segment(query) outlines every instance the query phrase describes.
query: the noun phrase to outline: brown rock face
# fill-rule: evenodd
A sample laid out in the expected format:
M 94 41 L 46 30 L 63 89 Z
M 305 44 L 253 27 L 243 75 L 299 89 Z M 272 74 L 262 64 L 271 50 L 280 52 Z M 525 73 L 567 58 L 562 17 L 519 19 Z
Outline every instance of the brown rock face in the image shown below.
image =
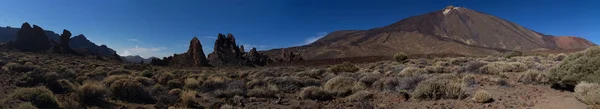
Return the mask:
M 188 51 L 186 52 L 188 57 L 190 57 L 192 60 L 195 66 L 207 66 L 209 65 L 202 48 L 202 46 L 200 42 L 197 37 L 195 37 L 190 41 L 190 45 Z
M 31 52 L 39 52 L 48 50 L 51 46 L 51 43 L 47 35 L 46 35 L 44 30 L 40 27 L 36 25 L 33 25 L 33 29 L 26 21 L 21 27 L 22 28 L 18 31 L 16 41 L 14 41 L 12 46 L 22 51 Z
M 588 48 L 593 46 L 597 46 L 597 45 L 591 42 L 581 38 L 572 36 L 559 36 L 561 37 L 555 36 L 549 36 L 549 37 L 559 48 L 564 49 L 583 49 Z
M 63 32 L 60 36 L 60 44 L 62 48 L 69 49 L 71 48 L 69 44 L 70 38 L 72 34 L 71 33 L 71 32 L 65 29 L 64 31 L 63 29 Z
M 249 64 L 251 64 L 257 66 L 263 66 L 269 63 L 270 62 L 270 58 L 265 55 L 262 54 L 257 51 L 256 48 L 252 48 L 245 56 L 245 58 Z

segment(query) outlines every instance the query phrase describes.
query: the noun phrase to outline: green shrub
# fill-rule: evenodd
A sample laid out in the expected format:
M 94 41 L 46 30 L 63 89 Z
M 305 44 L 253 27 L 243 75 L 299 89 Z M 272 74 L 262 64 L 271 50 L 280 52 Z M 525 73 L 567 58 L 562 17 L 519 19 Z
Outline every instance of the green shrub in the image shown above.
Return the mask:
M 584 81 L 583 81 L 576 85 L 576 86 L 574 89 L 575 93 L 575 97 L 582 102 L 589 105 L 600 105 L 600 85 L 599 85 L 596 83 L 591 83 Z
M 396 53 L 395 55 L 394 53 L 393 59 L 394 57 L 394 61 L 402 63 L 406 62 L 407 59 L 408 61 L 408 56 L 402 53 Z
M 335 72 L 355 72 L 359 70 L 359 68 L 358 68 L 353 64 L 349 62 L 345 62 L 343 63 L 334 65 L 330 67 L 329 66 L 330 71 Z
M 20 103 L 16 109 L 39 109 L 33 105 L 33 104 L 29 102 L 24 102 L 26 103 Z
M 338 96 L 346 96 L 352 93 L 352 91 L 356 82 L 356 81 L 354 78 L 342 76 L 337 76 L 327 81 L 323 86 L 325 90 Z
M 584 51 L 572 54 L 566 57 L 559 65 L 552 68 L 549 71 L 550 83 L 557 83 L 569 86 L 573 86 L 577 85 L 580 81 L 585 81 L 593 83 L 600 83 L 600 47 L 591 47 Z
M 302 89 L 302 90 L 299 94 L 300 98 L 302 99 L 306 99 L 319 100 L 324 101 L 333 99 L 333 96 L 328 92 L 319 87 L 313 86 L 309 86 L 311 87 L 306 87 Z
M 480 90 L 478 91 L 473 95 L 472 99 L 474 102 L 481 103 L 487 103 L 493 101 L 492 95 L 488 92 L 484 90 Z
M 62 108 L 61 104 L 51 91 L 47 89 L 44 87 L 35 87 L 33 88 L 21 88 L 16 90 L 11 94 L 2 100 L 4 104 L 8 101 L 16 100 L 20 100 L 25 102 L 29 102 L 33 103 L 36 107 L 41 107 L 53 109 L 57 109 Z
M 107 96 L 109 92 L 108 91 L 104 85 L 103 83 L 97 82 L 89 81 L 91 82 L 86 82 L 81 86 L 77 89 L 76 93 L 78 98 L 78 100 L 80 103 L 81 104 L 87 105 L 88 104 L 93 104 L 103 102 L 105 97 Z
M 433 77 L 426 80 L 418 84 L 414 91 L 411 93 L 413 99 L 420 99 L 418 100 L 425 99 L 433 100 L 440 99 L 461 99 L 467 96 L 467 95 L 461 81 L 460 82 L 460 78 L 455 75 L 441 75 L 439 76 Z
M 119 98 L 119 99 L 131 102 L 138 103 L 151 103 L 155 102 L 154 98 L 145 90 L 142 84 L 137 81 L 129 79 L 122 79 L 116 81 L 110 85 L 110 89 L 114 97 Z
M 538 84 L 547 83 L 549 80 L 549 78 L 544 74 L 540 71 L 536 70 L 528 70 L 528 71 L 521 74 L 518 79 L 518 82 L 529 84 Z

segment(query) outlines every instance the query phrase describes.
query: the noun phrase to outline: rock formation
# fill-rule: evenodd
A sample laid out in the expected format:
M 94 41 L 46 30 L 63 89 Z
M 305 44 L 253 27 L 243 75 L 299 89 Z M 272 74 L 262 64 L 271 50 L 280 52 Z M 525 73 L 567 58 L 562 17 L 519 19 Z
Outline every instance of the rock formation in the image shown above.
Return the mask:
M 270 62 L 270 60 L 267 56 L 260 53 L 255 49 L 257 48 L 253 48 L 243 57 L 247 60 L 248 64 L 254 65 L 257 66 L 263 66 Z
M 33 25 L 33 29 L 26 21 L 21 27 L 22 28 L 18 31 L 16 41 L 13 42 L 11 46 L 18 49 L 22 51 L 31 52 L 40 52 L 48 50 L 51 46 L 51 43 L 47 35 L 46 35 L 44 30 L 40 27 L 36 25 Z
M 218 34 L 218 37 L 216 41 L 215 40 L 214 51 L 210 54 L 208 55 L 208 59 L 210 64 L 216 66 L 232 66 L 247 65 L 243 57 L 243 51 L 242 53 L 236 44 L 234 36 L 231 33 L 226 36 L 222 34 Z
M 281 60 L 284 61 L 294 61 L 303 60 L 303 58 L 298 54 L 297 54 L 290 50 L 282 49 L 281 50 Z
M 197 37 L 194 37 L 190 42 L 189 48 L 187 52 L 180 54 L 175 54 L 172 56 L 166 57 L 161 60 L 159 59 L 152 59 L 151 64 L 154 65 L 167 66 L 165 65 L 178 66 L 188 66 L 205 67 L 210 66 L 207 60 L 203 51 L 202 46 L 200 42 Z

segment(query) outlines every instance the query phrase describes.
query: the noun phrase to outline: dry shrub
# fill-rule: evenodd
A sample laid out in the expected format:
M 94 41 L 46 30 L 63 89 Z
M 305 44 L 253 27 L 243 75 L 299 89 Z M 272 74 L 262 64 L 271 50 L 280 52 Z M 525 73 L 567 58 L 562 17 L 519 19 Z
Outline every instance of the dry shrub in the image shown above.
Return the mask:
M 424 75 L 419 75 L 417 76 L 403 77 L 399 79 L 396 88 L 395 86 L 395 90 L 399 91 L 403 90 L 410 91 L 414 90 L 415 87 L 421 82 L 426 79 L 426 76 Z
M 422 99 L 430 100 L 443 99 L 461 99 L 467 96 L 466 92 L 465 94 L 465 89 L 462 84 L 459 77 L 455 75 L 440 75 L 428 79 L 418 84 L 414 91 L 411 93 L 413 99 L 417 99 L 421 100 Z
M 554 67 L 555 68 L 550 69 L 548 77 L 550 77 L 552 83 L 556 83 L 563 84 L 566 86 L 574 86 L 581 81 L 585 81 L 593 83 L 600 83 L 600 47 L 597 46 L 588 48 L 584 51 L 572 54 L 566 57 L 559 65 Z
M 258 88 L 254 88 L 248 91 L 247 96 L 251 97 L 264 98 L 273 98 L 277 97 L 276 94 L 280 91 L 275 87 L 256 87 Z
M 404 68 L 400 73 L 401 76 L 416 76 L 426 74 L 430 73 L 427 70 L 419 68 L 413 67 L 406 67 L 408 68 Z
M 184 82 L 185 86 L 184 84 L 184 87 L 190 89 L 195 89 L 199 87 L 201 83 L 197 80 L 194 78 L 187 78 Z
M 286 92 L 295 92 L 299 90 L 300 90 L 301 87 L 319 85 L 320 83 L 320 81 L 315 79 L 306 77 L 307 78 L 302 78 L 294 76 L 286 76 L 282 77 L 269 77 L 264 79 L 265 82 L 270 85 L 276 86 L 279 91 Z
M 363 83 L 368 86 L 371 87 L 371 86 L 375 81 L 379 80 L 382 76 L 381 76 L 377 74 L 373 74 L 369 73 L 369 74 L 362 75 L 360 79 L 359 80 L 360 83 Z
M 500 74 L 506 72 L 522 72 L 527 70 L 527 66 L 525 64 L 518 62 L 492 62 L 494 63 L 489 63 L 486 65 L 480 68 L 479 71 L 484 74 Z
M 134 78 L 134 79 L 139 82 L 143 84 L 145 86 L 152 86 L 156 84 L 156 83 L 153 79 L 146 77 L 138 77 L 140 76 Z
M 451 58 L 449 62 L 451 63 L 449 64 L 456 65 L 460 65 L 461 66 L 465 63 L 471 60 L 468 58 L 463 57 L 459 57 L 457 58 Z
M 574 87 L 575 94 L 574 94 L 577 99 L 582 102 L 589 105 L 600 105 L 600 85 L 599 85 L 596 83 L 591 83 L 584 81 L 583 81 L 578 84 L 577 84 L 575 88 Z
M 129 70 L 118 68 L 120 69 L 115 69 L 110 71 L 109 73 L 108 71 L 108 75 L 129 75 L 131 72 Z
M 544 74 L 540 71 L 534 70 L 528 70 L 528 71 L 523 73 L 519 76 L 518 81 L 519 82 L 527 84 L 538 84 L 547 83 L 549 80 L 549 78 Z
M 82 83 L 90 78 L 87 76 L 79 76 L 74 80 L 78 83 Z
M 196 105 L 197 101 L 196 103 L 196 98 L 197 92 L 195 91 L 186 91 L 182 93 L 180 97 L 181 101 L 182 104 L 187 107 L 191 107 L 195 105 Z
M 364 91 L 359 91 L 353 94 L 346 97 L 344 98 L 348 101 L 362 101 L 370 99 L 372 99 L 373 95 L 374 95 L 373 93 L 369 91 L 366 91 L 362 90 Z
M 110 89 L 113 95 L 114 96 L 122 100 L 123 100 L 136 103 L 154 103 L 155 101 L 154 99 L 149 93 L 146 89 L 144 89 L 143 85 L 137 81 L 129 79 L 122 79 L 116 81 L 110 85 Z
M 59 78 L 58 74 L 54 72 L 50 72 L 39 70 L 33 70 L 35 71 L 30 71 L 21 76 L 19 83 L 16 85 L 23 86 L 35 86 L 39 84 L 47 84 L 52 82 L 56 82 L 57 78 L 58 80 Z
M 90 82 L 86 82 L 81 86 L 77 89 L 76 93 L 80 104 L 92 104 L 96 103 L 103 102 L 106 95 L 109 93 L 105 86 L 102 83 L 89 81 Z
M 175 74 L 174 74 L 170 72 L 164 72 L 166 73 L 161 73 L 155 76 L 152 77 L 155 78 L 158 82 L 158 83 L 162 85 L 166 85 L 169 80 L 170 82 L 170 80 L 175 78 Z
M 184 84 L 185 83 L 180 82 L 182 81 L 178 79 L 171 79 L 173 80 L 169 80 L 167 83 L 167 86 L 172 89 L 177 88 L 182 88 Z
M 479 72 L 478 70 L 482 67 L 486 65 L 487 63 L 482 62 L 478 61 L 469 61 L 469 63 L 468 61 L 464 67 L 463 66 L 464 72 L 469 73 L 475 73 Z
M 380 90 L 396 90 L 397 85 L 398 87 L 399 81 L 398 83 L 399 79 L 400 78 L 394 77 L 387 77 L 380 79 L 376 81 L 372 84 L 372 87 L 377 89 Z
M 201 90 L 206 91 L 206 92 L 215 90 L 225 88 L 229 80 L 230 79 L 225 78 L 221 76 L 211 76 L 204 82 L 202 84 L 200 88 Z
M 326 72 L 326 70 L 322 69 L 312 69 L 310 70 L 309 70 L 297 73 L 296 76 L 301 77 L 319 78 L 322 78 L 322 74 Z
M 47 87 L 54 92 L 64 94 L 62 93 L 67 93 L 71 92 L 75 90 L 76 86 L 68 80 L 64 79 L 61 79 L 56 81 L 49 83 L 51 84 L 47 84 Z
M 446 70 L 446 67 L 440 66 L 426 66 L 425 69 L 427 72 L 432 73 L 448 73 L 451 71 Z
M 168 94 L 171 95 L 175 95 L 179 96 L 183 91 L 184 90 L 178 89 L 172 89 L 168 91 Z
M 394 61 L 402 63 L 406 62 L 407 59 L 408 61 L 408 56 L 402 53 L 395 53 L 393 57 Z
M 5 71 L 16 72 L 18 73 L 23 72 L 27 72 L 35 70 L 37 67 L 33 65 L 23 65 L 16 63 L 11 62 L 3 66 L 3 68 Z
M 338 96 L 346 96 L 352 93 L 352 91 L 356 82 L 356 81 L 354 78 L 342 76 L 337 76 L 327 81 L 323 86 L 325 90 L 334 94 Z
M 353 64 L 349 62 L 342 62 L 344 63 L 334 65 L 330 67 L 329 68 L 330 71 L 335 72 L 355 72 L 359 70 L 361 70 Z
M 40 107 L 52 109 L 58 109 L 62 108 L 62 105 L 50 90 L 44 87 L 36 87 L 32 88 L 21 88 L 14 91 L 14 93 L 9 94 L 6 98 L 2 99 L 2 103 L 6 103 L 9 101 L 20 100 L 25 102 L 29 102 L 33 103 L 36 107 Z
M 493 101 L 492 95 L 488 92 L 484 90 L 479 90 L 475 93 L 474 94 L 471 99 L 475 102 L 478 103 L 488 103 Z
M 112 75 L 110 76 L 109 76 L 103 79 L 105 80 L 101 81 L 105 84 L 110 85 L 115 82 L 119 80 L 126 79 L 134 79 L 128 75 Z
M 16 109 L 39 109 L 33 105 L 33 104 L 29 102 L 24 102 L 26 103 L 20 103 Z
M 313 86 L 309 86 L 311 87 L 306 87 L 302 89 L 303 90 L 299 93 L 299 97 L 302 99 L 306 99 L 319 100 L 324 101 L 333 99 L 333 95 L 319 87 Z
M 464 87 L 471 87 L 477 84 L 477 83 L 475 79 L 475 75 L 469 74 L 465 75 L 462 77 L 462 82 Z

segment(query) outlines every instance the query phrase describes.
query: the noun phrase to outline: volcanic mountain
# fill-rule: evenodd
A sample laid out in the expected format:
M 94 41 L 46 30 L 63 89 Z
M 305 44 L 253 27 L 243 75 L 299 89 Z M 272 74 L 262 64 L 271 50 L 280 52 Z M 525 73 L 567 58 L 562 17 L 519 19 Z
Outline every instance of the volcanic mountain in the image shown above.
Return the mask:
M 399 52 L 411 55 L 414 54 L 436 54 L 455 55 L 478 56 L 493 55 L 509 51 L 517 51 L 526 52 L 538 50 L 548 50 L 581 49 L 597 45 L 582 38 L 572 37 L 562 37 L 547 35 L 531 30 L 506 20 L 480 12 L 465 8 L 459 7 L 449 6 L 441 10 L 407 18 L 386 26 L 367 30 L 347 30 L 335 31 L 312 43 L 304 46 L 285 48 L 299 53 L 306 59 L 323 59 L 372 56 L 390 56 Z M 272 57 L 277 57 L 282 50 L 278 49 L 263 52 Z

